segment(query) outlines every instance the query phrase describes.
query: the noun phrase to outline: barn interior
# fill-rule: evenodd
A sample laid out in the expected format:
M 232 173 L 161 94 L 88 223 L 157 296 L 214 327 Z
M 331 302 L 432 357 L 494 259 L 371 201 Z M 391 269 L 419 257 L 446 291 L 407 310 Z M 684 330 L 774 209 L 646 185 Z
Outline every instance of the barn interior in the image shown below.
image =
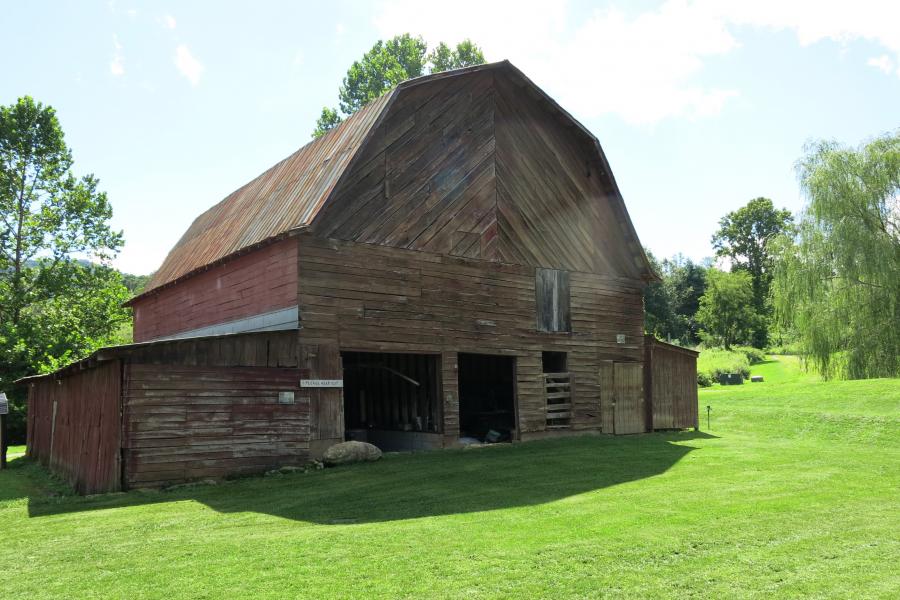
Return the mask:
M 460 436 L 490 442 L 511 441 L 515 436 L 515 357 L 506 356 L 459 353 L 458 359 L 459 406 L 460 414 Z
M 384 451 L 403 451 L 436 448 L 441 446 L 440 368 L 438 355 L 419 354 L 355 352 L 341 352 L 344 375 L 344 411 L 346 439 L 372 443 Z

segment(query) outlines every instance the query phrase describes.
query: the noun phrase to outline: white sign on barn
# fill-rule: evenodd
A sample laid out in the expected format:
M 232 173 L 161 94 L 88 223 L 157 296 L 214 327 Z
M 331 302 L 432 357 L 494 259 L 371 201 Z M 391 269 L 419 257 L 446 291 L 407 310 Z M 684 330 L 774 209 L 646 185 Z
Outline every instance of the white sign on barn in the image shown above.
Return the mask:
M 9 410 L 8 405 L 8 401 L 7 397 L 5 393 L 0 393 L 0 415 L 8 414 Z
M 343 388 L 343 379 L 304 379 L 300 381 L 300 388 Z

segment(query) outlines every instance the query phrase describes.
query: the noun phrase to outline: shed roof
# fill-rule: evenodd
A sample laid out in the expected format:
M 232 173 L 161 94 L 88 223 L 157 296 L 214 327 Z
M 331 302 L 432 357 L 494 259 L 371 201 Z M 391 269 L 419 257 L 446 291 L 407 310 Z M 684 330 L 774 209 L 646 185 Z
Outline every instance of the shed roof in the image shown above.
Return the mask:
M 135 300 L 231 257 L 288 235 L 311 224 L 331 195 L 337 184 L 401 90 L 430 81 L 491 69 L 504 69 L 524 82 L 542 97 L 550 108 L 575 125 L 580 132 L 591 140 L 613 185 L 618 207 L 624 214 L 629 236 L 636 243 L 638 256 L 646 266 L 646 278 L 657 278 L 640 245 L 614 178 L 596 137 L 507 60 L 424 76 L 403 82 L 389 92 L 370 103 L 323 136 L 310 142 L 251 181 L 199 216 L 170 251 L 160 268 L 155 272 L 143 293 L 130 301 Z

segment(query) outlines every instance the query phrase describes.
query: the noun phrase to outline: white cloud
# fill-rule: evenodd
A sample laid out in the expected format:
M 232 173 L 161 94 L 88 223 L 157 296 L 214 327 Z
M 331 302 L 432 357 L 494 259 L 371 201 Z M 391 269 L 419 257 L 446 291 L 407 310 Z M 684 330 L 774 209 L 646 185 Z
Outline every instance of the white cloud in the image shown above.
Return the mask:
M 867 64 L 868 65 L 875 67 L 887 74 L 890 74 L 894 69 L 893 62 L 887 54 L 883 54 L 877 58 L 873 57 L 868 59 Z
M 293 64 L 295 67 L 299 67 L 303 65 L 305 60 L 305 56 L 302 50 L 298 50 L 295 54 L 293 60 Z
M 204 70 L 204 66 L 192 55 L 188 47 L 184 44 L 180 44 L 176 49 L 174 61 L 178 71 L 190 81 L 193 86 L 198 86 L 200 77 Z
M 346 30 L 345 26 L 344 24 L 340 22 L 336 24 L 335 31 L 338 36 L 343 36 Z
M 754 0 L 667 0 L 655 8 L 634 15 L 614 7 L 596 10 L 576 24 L 565 2 L 457 0 L 454 10 L 414 0 L 385 0 L 373 22 L 382 38 L 409 31 L 422 35 L 427 41 L 454 43 L 468 36 L 482 46 L 489 61 L 508 58 L 580 117 L 612 113 L 631 123 L 652 124 L 671 117 L 701 118 L 716 115 L 740 91 L 699 82 L 705 63 L 727 55 L 739 46 L 739 26 L 770 30 L 794 30 L 801 46 L 827 40 L 845 44 L 859 38 L 882 46 L 900 59 L 900 2 L 809 0 Z
M 124 59 L 122 51 L 123 47 L 119 41 L 117 35 L 113 35 L 113 43 L 114 49 L 113 56 L 110 63 L 110 72 L 115 76 L 121 76 L 125 74 Z
M 166 14 L 163 18 L 163 22 L 166 27 L 173 30 L 176 28 L 177 24 L 176 20 L 173 16 Z
M 561 100 L 575 111 L 592 116 L 613 112 L 632 124 L 650 124 L 673 116 L 702 117 L 718 114 L 728 98 L 738 94 L 735 90 L 701 86 L 691 81 L 701 70 L 706 59 L 726 54 L 739 45 L 722 22 L 684 2 L 667 2 L 659 10 L 644 13 L 630 19 L 617 9 L 597 10 L 577 31 L 569 43 L 564 42 L 555 64 L 568 65 L 564 70 L 554 68 L 553 64 L 544 65 L 544 75 L 551 84 L 568 83 L 563 89 L 573 88 L 573 93 L 562 93 Z M 574 91 L 580 81 L 580 90 Z

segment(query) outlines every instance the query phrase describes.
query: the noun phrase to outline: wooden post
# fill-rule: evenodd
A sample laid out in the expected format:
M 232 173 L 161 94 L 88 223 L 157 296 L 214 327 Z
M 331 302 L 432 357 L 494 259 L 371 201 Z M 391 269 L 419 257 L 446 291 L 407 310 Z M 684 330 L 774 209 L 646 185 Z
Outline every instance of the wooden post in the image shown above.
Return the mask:
M 0 392 L 0 469 L 6 468 L 7 456 L 8 439 L 7 432 L 7 424 L 8 402 L 5 393 Z
M 7 449 L 8 445 L 7 436 L 7 414 L 0 414 L 0 469 L 4 469 L 6 467 L 7 459 Z

